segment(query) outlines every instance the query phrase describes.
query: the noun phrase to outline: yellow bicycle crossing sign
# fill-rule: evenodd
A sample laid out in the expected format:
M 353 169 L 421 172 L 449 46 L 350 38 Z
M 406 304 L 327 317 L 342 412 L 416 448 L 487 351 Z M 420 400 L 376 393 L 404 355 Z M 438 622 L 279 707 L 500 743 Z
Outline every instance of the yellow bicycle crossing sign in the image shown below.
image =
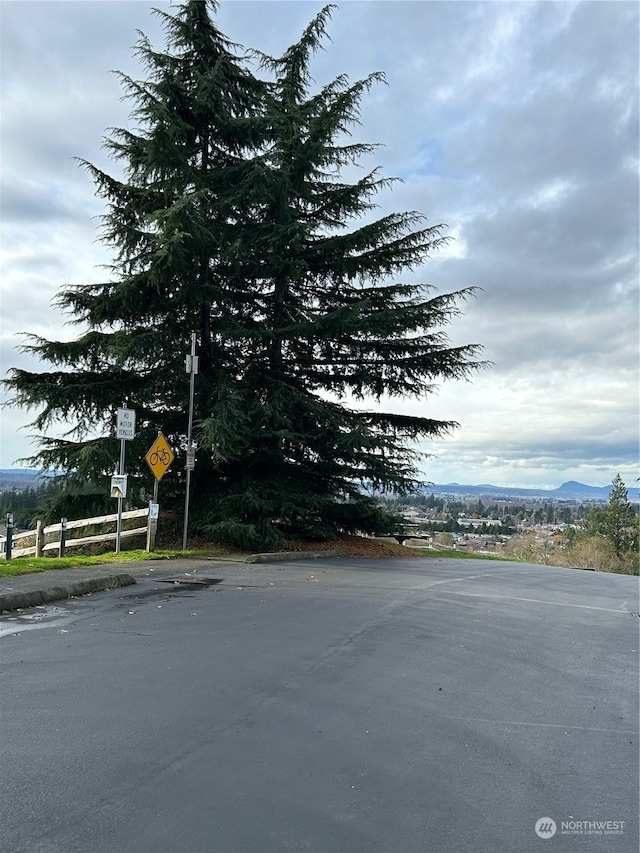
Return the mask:
M 174 460 L 175 456 L 163 434 L 159 432 L 158 436 L 150 449 L 146 455 L 145 459 L 151 470 L 156 480 L 160 481 Z

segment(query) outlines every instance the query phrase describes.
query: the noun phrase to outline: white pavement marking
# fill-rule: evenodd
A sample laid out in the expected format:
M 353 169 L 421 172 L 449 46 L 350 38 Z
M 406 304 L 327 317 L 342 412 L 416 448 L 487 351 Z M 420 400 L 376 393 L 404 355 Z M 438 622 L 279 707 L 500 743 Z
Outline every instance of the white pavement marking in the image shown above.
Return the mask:
M 563 729 L 566 731 L 575 730 L 607 733 L 624 734 L 637 734 L 635 730 L 590 727 L 567 724 L 542 723 L 505 720 L 494 720 L 478 718 L 464 717 L 449 717 L 449 719 L 455 719 L 463 722 L 488 724 L 506 726 L 515 726 L 539 728 L 554 728 Z
M 512 600 L 525 602 L 538 603 L 556 606 L 594 610 L 614 613 L 618 615 L 629 615 L 629 611 L 617 609 L 601 607 L 590 605 L 585 605 L 529 598 L 503 595 L 497 595 L 451 591 L 449 594 L 470 597 L 503 600 Z
M 494 595 L 487 593 L 472 593 L 452 591 L 450 594 L 470 597 L 483 598 L 502 600 L 513 600 L 525 602 L 538 603 L 564 607 L 573 607 L 573 608 L 594 610 L 628 615 L 630 611 L 623 609 L 627 602 L 625 600 L 619 609 L 608 608 L 591 605 L 585 605 L 536 599 L 530 598 L 502 595 Z M 416 589 L 422 589 L 427 590 L 439 585 L 444 585 L 482 578 L 491 577 L 507 574 L 511 575 L 513 573 L 502 571 L 494 571 L 471 576 L 466 576 L 435 581 L 430 581 L 419 585 Z

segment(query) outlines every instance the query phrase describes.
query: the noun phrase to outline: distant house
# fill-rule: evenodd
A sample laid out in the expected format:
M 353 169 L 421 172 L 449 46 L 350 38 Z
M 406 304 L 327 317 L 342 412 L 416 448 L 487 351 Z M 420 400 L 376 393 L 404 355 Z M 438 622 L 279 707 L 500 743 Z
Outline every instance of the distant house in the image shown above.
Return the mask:
M 458 524 L 462 527 L 476 529 L 484 525 L 491 526 L 500 526 L 502 522 L 496 519 L 482 518 L 479 519 L 475 518 L 461 518 L 458 519 Z

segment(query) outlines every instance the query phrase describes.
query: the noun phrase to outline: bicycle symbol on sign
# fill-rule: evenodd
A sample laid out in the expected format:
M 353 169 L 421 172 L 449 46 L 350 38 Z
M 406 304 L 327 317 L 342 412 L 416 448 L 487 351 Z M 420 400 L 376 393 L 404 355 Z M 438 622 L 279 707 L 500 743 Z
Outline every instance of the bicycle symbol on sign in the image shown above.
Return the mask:
M 152 452 L 149 458 L 149 462 L 152 467 L 154 467 L 159 464 L 166 466 L 170 463 L 171 457 L 168 451 L 164 448 L 160 447 Z

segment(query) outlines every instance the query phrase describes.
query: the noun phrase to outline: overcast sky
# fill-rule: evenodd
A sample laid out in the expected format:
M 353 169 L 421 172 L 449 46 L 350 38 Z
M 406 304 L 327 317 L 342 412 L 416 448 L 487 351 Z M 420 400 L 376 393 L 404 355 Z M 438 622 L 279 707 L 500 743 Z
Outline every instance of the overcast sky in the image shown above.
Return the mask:
M 436 396 L 404 403 L 404 411 L 460 422 L 454 436 L 423 446 L 435 456 L 423 465 L 430 481 L 554 487 L 569 479 L 604 486 L 619 472 L 629 487 L 638 484 L 638 187 L 639 5 L 635 2 L 459 2 L 385 2 L 342 0 L 334 11 L 325 50 L 317 55 L 313 70 L 319 85 L 344 72 L 353 81 L 378 70 L 388 78 L 365 98 L 357 138 L 383 144 L 367 165 L 404 180 L 380 199 L 380 213 L 413 209 L 426 213 L 431 224 L 446 223 L 454 242 L 406 280 L 427 282 L 446 292 L 474 284 L 482 289 L 447 330 L 453 343 L 480 343 L 493 366 L 466 382 L 444 383 Z M 86 173 L 72 159 L 77 155 L 114 171 L 100 145 L 110 126 L 127 126 L 131 104 L 123 100 L 114 68 L 142 76 L 132 50 L 139 28 L 160 48 L 165 40 L 151 6 L 168 9 L 170 4 L 130 1 L 24 2 L 1 0 L 1 124 L 2 375 L 13 366 L 47 369 L 17 351 L 23 331 L 60 339 L 78 334 L 50 304 L 62 286 L 103 280 L 100 264 L 112 259 L 98 241 L 97 216 L 105 211 Z M 217 24 L 234 41 L 278 56 L 293 42 L 324 3 L 221 0 Z M 2 413 L 0 467 L 13 467 L 17 458 L 34 452 L 26 426 L 34 414 L 7 408 Z

